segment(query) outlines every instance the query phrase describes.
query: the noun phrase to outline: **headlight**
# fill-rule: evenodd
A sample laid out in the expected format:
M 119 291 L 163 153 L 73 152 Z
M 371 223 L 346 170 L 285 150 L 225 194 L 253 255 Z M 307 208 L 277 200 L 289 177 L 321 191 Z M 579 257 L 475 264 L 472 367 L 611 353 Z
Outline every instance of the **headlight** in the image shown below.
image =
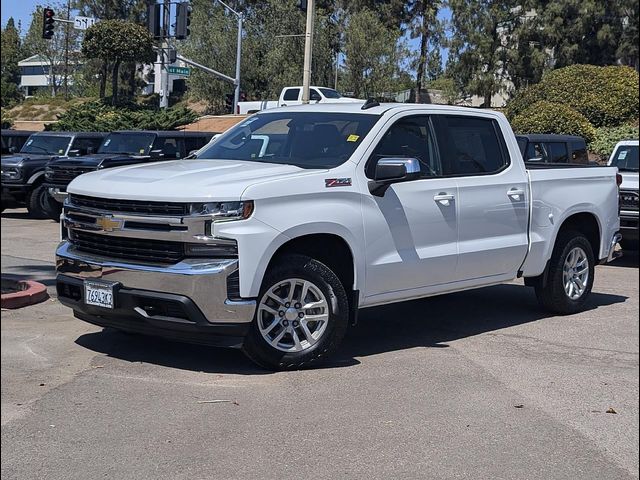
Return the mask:
M 2 179 L 13 180 L 17 180 L 21 178 L 22 174 L 21 169 L 18 167 L 2 167 L 1 172 L 0 174 Z
M 211 216 L 214 222 L 221 222 L 247 219 L 252 215 L 254 208 L 254 201 L 243 201 L 241 202 L 222 202 L 200 203 L 190 205 L 190 215 L 202 215 Z

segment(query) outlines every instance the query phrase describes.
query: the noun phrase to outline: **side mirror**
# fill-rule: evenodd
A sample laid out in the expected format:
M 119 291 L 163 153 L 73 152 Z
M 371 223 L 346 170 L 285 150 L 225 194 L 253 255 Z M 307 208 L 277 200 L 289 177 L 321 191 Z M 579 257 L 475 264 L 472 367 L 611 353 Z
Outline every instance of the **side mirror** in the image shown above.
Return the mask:
M 391 184 L 405 182 L 419 179 L 421 175 L 421 170 L 419 161 L 414 158 L 382 158 L 377 161 L 374 176 L 374 180 L 369 182 L 369 190 L 372 195 L 377 196 L 383 196 L 388 188 Z
M 528 158 L 527 162 L 533 162 L 542 163 L 544 161 L 543 157 L 534 157 L 529 159 Z
M 70 151 L 69 149 L 68 155 L 69 157 L 73 157 L 80 156 L 80 150 L 78 149 L 71 149 Z
M 151 150 L 150 155 L 151 157 L 156 158 L 160 158 L 164 157 L 164 154 L 161 149 L 154 149 L 156 150 Z

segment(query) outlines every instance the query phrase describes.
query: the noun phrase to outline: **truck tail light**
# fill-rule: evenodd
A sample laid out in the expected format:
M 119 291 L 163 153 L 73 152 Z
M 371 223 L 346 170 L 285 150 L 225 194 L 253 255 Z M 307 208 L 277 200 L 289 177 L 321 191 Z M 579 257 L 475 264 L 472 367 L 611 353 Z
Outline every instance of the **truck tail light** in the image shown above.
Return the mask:
M 621 174 L 619 173 L 617 173 L 616 176 L 616 183 L 618 187 L 620 187 L 623 181 L 623 178 Z

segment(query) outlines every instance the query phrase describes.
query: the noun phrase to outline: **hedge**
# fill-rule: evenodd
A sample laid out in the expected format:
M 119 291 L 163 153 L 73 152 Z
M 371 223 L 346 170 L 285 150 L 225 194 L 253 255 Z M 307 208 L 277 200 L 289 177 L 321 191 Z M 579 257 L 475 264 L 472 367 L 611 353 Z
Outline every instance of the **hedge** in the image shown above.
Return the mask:
M 618 142 L 623 140 L 638 139 L 640 130 L 637 126 L 622 126 L 620 127 L 603 127 L 596 130 L 595 138 L 590 145 L 590 151 L 604 158 L 609 158 L 615 146 Z
M 521 90 L 516 94 L 506 107 L 507 116 L 512 119 L 540 101 L 544 101 L 566 105 L 581 113 L 596 127 L 609 127 L 623 125 L 638 118 L 640 97 L 639 92 L 640 85 L 638 73 L 632 68 L 624 66 L 610 66 L 602 67 L 591 65 L 574 65 L 551 71 L 544 75 L 540 83 Z
M 577 111 L 565 105 L 543 101 L 539 101 L 513 118 L 511 122 L 513 128 L 516 133 L 527 134 L 553 134 L 576 135 L 583 137 L 587 142 L 591 142 L 595 138 L 596 134 L 595 128 L 592 126 L 586 117 Z
M 108 132 L 118 130 L 173 130 L 182 125 L 191 123 L 198 118 L 194 111 L 184 107 L 175 107 L 162 110 L 152 109 L 134 104 L 129 104 L 116 107 L 104 103 L 100 101 L 95 101 L 73 106 L 64 113 L 58 116 L 58 121 L 48 126 L 48 129 L 58 131 L 97 131 Z

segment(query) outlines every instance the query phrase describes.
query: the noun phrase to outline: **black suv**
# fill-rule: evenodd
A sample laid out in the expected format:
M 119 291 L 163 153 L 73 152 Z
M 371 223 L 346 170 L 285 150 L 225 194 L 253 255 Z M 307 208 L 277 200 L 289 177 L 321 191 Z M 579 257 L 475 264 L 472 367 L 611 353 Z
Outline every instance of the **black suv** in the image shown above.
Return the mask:
M 150 162 L 180 159 L 201 148 L 209 142 L 215 133 L 208 132 L 172 131 L 118 131 L 110 134 L 104 139 L 96 154 L 85 156 L 81 158 L 63 158 L 50 162 L 47 166 L 45 176 L 45 184 L 51 196 L 61 204 L 66 197 L 66 187 L 73 179 L 82 174 L 100 169 Z
M 50 207 L 57 207 L 50 199 L 43 184 L 45 167 L 49 161 L 64 157 L 77 157 L 94 152 L 105 137 L 105 133 L 63 132 L 39 132 L 31 135 L 18 153 L 1 157 L 1 167 L 2 209 L 26 205 L 31 216 L 38 218 L 47 218 L 52 216 Z
M 588 165 L 589 162 L 586 143 L 585 139 L 579 136 L 544 134 L 532 134 L 530 135 L 517 135 L 516 138 L 525 162 L 532 163 L 559 164 L 577 164 Z
M 13 154 L 19 152 L 26 141 L 35 131 L 1 129 L 1 156 Z

